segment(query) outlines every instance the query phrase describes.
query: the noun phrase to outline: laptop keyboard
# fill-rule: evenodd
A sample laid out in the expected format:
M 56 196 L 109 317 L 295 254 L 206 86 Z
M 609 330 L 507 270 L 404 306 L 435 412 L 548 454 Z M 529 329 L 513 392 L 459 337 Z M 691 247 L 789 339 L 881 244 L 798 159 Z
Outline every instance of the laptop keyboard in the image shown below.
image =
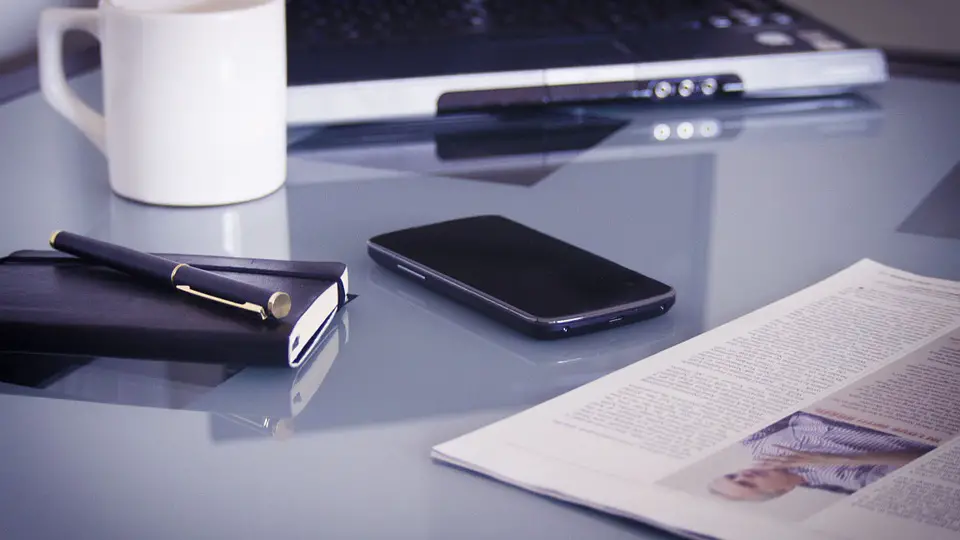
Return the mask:
M 797 15 L 773 0 L 286 0 L 288 42 L 293 46 L 349 46 L 363 44 L 387 45 L 457 39 L 521 38 L 577 36 L 587 34 L 611 34 L 656 30 L 723 28 L 739 26 L 789 26 Z

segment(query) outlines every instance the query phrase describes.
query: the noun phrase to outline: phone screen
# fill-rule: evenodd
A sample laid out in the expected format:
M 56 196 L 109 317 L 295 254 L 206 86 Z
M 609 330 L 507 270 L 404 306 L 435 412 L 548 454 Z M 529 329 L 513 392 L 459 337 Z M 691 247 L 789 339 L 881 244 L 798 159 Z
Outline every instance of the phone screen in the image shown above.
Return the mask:
M 536 317 L 554 319 L 620 306 L 667 294 L 672 290 L 667 285 L 565 242 L 508 219 L 498 216 L 477 216 L 418 227 L 381 235 L 373 239 L 374 243 L 445 276 L 456 280 Z

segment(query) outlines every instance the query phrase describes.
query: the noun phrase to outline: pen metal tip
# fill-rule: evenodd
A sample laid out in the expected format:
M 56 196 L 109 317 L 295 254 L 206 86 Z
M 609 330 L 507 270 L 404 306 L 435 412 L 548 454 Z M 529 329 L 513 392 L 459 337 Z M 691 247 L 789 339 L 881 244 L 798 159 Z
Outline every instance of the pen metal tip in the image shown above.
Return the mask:
M 274 293 L 269 299 L 267 309 L 272 316 L 279 319 L 288 315 L 291 309 L 292 303 L 290 296 L 284 292 L 280 291 Z
M 63 230 L 55 230 L 51 235 L 49 239 L 49 243 L 53 248 L 55 241 L 55 240 L 58 235 Z

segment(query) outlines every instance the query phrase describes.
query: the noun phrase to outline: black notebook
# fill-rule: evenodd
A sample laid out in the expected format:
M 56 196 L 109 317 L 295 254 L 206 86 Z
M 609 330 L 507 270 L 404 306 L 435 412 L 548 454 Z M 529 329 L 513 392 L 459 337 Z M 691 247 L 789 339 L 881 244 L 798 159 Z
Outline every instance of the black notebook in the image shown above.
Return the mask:
M 293 302 L 289 315 L 280 320 L 263 320 L 257 315 L 186 294 L 176 289 L 150 284 L 123 273 L 55 251 L 18 251 L 0 260 L 0 350 L 11 351 L 257 365 L 298 366 L 314 340 L 320 339 L 339 308 L 349 300 L 347 267 L 344 263 L 295 261 L 166 254 L 167 258 L 263 287 L 288 292 Z

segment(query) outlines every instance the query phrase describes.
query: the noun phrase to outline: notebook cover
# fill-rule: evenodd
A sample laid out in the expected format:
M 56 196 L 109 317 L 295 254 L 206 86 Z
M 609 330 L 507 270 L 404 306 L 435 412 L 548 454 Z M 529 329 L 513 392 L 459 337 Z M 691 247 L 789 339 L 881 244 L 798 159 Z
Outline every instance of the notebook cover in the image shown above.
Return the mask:
M 288 292 L 294 301 L 290 314 L 282 320 L 263 320 L 254 314 L 189 295 L 168 287 L 150 284 L 119 272 L 54 251 L 18 251 L 0 260 L 0 350 L 11 351 L 257 365 L 288 366 L 288 340 L 293 326 L 312 301 L 331 287 L 337 287 L 341 306 L 346 300 L 346 267 L 343 263 L 274 260 L 177 254 L 163 254 L 168 258 L 254 284 Z

